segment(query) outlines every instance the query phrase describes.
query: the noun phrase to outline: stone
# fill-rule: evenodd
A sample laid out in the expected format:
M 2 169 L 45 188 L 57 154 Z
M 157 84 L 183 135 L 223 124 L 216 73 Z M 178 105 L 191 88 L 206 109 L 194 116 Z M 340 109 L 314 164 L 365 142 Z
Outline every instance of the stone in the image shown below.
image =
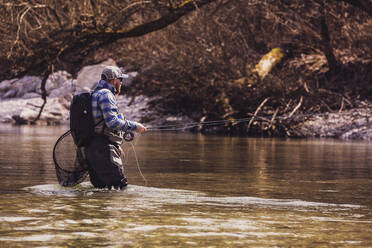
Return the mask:
M 99 80 L 103 68 L 108 65 L 116 65 L 115 61 L 110 59 L 100 64 L 84 67 L 79 73 L 77 79 L 74 79 L 71 74 L 65 71 L 59 71 L 55 72 L 48 77 L 45 87 L 48 95 L 47 102 L 42 113 L 38 124 L 44 124 L 51 125 L 61 123 L 67 123 L 69 118 L 69 110 L 71 101 L 74 94 L 90 91 L 96 84 Z M 12 121 L 18 124 L 31 124 L 37 116 L 43 103 L 40 87 L 42 81 L 41 77 L 31 76 L 23 76 L 25 77 L 5 80 L 0 83 L 0 96 L 3 100 L 0 103 L 0 122 L 8 122 Z M 142 115 L 142 111 L 147 108 L 148 98 L 144 97 L 137 97 L 132 101 L 126 96 L 120 95 L 118 101 L 120 110 L 124 112 L 127 118 L 139 121 Z M 137 72 L 130 72 L 125 79 L 125 84 L 129 85 L 137 75 Z M 128 104 L 132 104 L 128 109 Z
M 17 90 L 15 89 L 11 89 L 9 90 L 1 97 L 6 98 L 11 98 L 16 96 L 17 94 Z
M 303 137 L 319 137 L 332 138 L 349 139 L 368 140 L 372 140 L 372 125 L 370 121 L 370 116 L 372 116 L 372 107 L 365 106 L 361 108 L 357 108 L 339 113 L 332 113 L 315 115 L 303 121 L 299 120 L 297 125 L 291 125 L 290 132 L 290 136 Z
M 59 71 L 50 75 L 47 80 L 46 85 L 45 87 L 48 94 L 52 91 L 59 88 L 63 87 L 67 85 L 72 85 L 73 83 L 72 75 L 69 73 L 65 71 Z
M 138 74 L 137 72 L 128 72 L 126 73 L 125 73 L 127 77 L 126 77 L 123 79 L 125 87 L 127 87 L 131 86 L 135 78 Z
M 0 98 L 20 98 L 22 97 L 28 93 L 36 93 L 34 92 L 41 93 L 40 88 L 41 80 L 39 77 L 31 76 L 25 76 L 20 79 L 4 80 L 6 81 L 1 82 L 0 94 Z
M 2 81 L 0 84 L 0 96 L 7 92 L 12 86 L 13 83 L 18 80 L 16 77 L 15 79 L 7 80 Z
M 78 72 L 77 81 L 77 85 L 81 87 L 82 88 L 86 88 L 93 89 L 99 81 L 101 77 L 101 74 L 105 66 L 117 66 L 116 62 L 112 59 L 108 59 L 108 60 L 102 63 L 95 65 L 86 66 L 81 70 Z
M 54 125 L 59 124 L 67 119 L 69 115 L 69 110 L 65 108 L 65 106 L 60 102 L 59 98 L 48 98 L 47 104 L 46 104 L 42 113 L 40 119 L 37 124 L 44 125 Z M 18 110 L 13 113 L 12 118 L 14 123 L 19 125 L 28 124 L 32 124 L 39 113 L 40 107 L 43 102 L 39 97 L 35 99 L 29 99 L 28 101 L 20 103 Z

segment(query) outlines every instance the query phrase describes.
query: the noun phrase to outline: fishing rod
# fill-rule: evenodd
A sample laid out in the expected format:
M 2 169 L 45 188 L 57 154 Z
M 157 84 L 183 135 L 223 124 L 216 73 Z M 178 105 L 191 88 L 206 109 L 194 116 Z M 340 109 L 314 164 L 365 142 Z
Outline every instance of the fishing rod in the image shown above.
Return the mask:
M 217 120 L 201 122 L 192 122 L 180 124 L 163 125 L 153 126 L 147 128 L 147 131 L 151 132 L 164 131 L 177 131 L 182 130 L 189 129 L 200 126 L 216 126 L 225 124 L 229 123 L 233 123 L 235 124 L 249 122 L 253 119 L 264 121 L 270 121 L 269 116 L 268 118 L 256 115 L 251 117 L 242 118 L 226 120 Z M 286 119 L 290 119 L 302 117 L 308 117 L 315 116 L 315 114 L 298 114 L 296 115 L 280 115 L 270 119 L 272 120 L 277 119 L 277 120 L 281 119 L 285 120 Z M 318 116 L 323 116 L 328 115 L 333 113 L 323 113 L 321 114 L 316 114 Z M 339 114 L 343 114 L 341 113 L 336 113 Z

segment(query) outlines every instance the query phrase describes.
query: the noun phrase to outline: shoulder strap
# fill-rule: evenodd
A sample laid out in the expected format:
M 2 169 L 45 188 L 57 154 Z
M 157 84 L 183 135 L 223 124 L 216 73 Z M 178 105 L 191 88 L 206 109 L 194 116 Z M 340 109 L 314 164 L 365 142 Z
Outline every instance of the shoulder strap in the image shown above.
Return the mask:
M 104 120 L 103 113 L 102 115 L 102 120 L 101 120 L 93 126 L 94 128 L 103 122 Z M 100 89 L 95 89 L 91 92 L 91 96 L 93 96 L 93 94 L 97 91 L 102 90 Z M 104 131 L 106 126 L 104 122 L 104 124 L 102 130 L 102 135 Z

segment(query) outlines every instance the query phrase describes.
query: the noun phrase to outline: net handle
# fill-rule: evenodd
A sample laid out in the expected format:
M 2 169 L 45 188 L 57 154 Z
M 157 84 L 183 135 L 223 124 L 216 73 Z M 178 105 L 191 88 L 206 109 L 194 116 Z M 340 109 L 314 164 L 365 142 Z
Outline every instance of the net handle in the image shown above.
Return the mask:
M 56 148 L 59 142 L 61 141 L 67 136 L 71 134 L 71 130 L 68 130 L 68 131 L 61 135 L 57 141 L 56 142 L 53 148 L 53 160 L 56 167 L 61 170 L 67 173 L 76 173 L 85 171 L 85 168 L 84 170 L 74 171 L 69 171 L 61 167 L 57 162 L 55 154 Z

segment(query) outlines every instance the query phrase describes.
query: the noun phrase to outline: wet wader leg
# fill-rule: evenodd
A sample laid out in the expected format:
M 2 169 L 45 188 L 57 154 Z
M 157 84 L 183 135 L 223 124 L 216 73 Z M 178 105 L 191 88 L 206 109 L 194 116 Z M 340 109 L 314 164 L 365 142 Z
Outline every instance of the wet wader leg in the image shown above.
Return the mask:
M 127 186 L 127 181 L 125 177 L 124 172 L 121 156 L 121 152 L 120 148 L 115 145 L 109 144 L 110 149 L 110 153 L 111 165 L 113 167 L 112 176 L 112 184 L 115 188 L 119 188 L 121 189 L 126 186 Z
M 124 178 L 122 161 L 120 157 L 120 150 L 112 144 L 109 143 L 108 139 L 104 136 L 96 136 L 86 150 L 86 154 L 87 160 L 89 164 L 89 170 L 90 179 L 93 185 L 98 188 L 103 188 L 107 186 L 109 188 L 113 186 L 116 188 L 120 187 L 121 188 L 126 186 L 127 182 L 125 176 Z

